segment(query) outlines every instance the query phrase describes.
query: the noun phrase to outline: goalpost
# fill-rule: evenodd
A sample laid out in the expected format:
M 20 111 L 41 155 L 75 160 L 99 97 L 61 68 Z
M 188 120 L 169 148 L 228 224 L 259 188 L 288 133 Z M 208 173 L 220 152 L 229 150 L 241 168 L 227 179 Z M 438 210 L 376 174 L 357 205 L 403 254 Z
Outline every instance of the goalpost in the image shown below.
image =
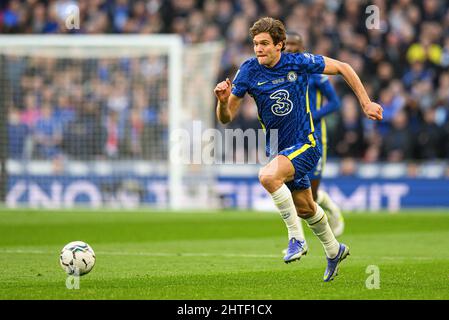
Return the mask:
M 171 148 L 179 132 L 189 132 L 193 122 L 200 122 L 204 130 L 214 126 L 214 102 L 213 91 L 223 50 L 222 42 L 186 46 L 179 35 L 8 35 L 0 37 L 0 107 L 3 117 L 0 140 L 4 146 L 0 156 L 7 165 L 2 183 L 6 190 L 6 203 L 11 206 L 25 205 L 55 207 L 68 207 L 85 203 L 95 206 L 130 207 L 143 206 L 168 207 L 172 209 L 210 207 L 213 203 L 213 171 L 202 164 L 180 163 Z M 79 176 L 80 183 L 75 187 L 70 184 Z

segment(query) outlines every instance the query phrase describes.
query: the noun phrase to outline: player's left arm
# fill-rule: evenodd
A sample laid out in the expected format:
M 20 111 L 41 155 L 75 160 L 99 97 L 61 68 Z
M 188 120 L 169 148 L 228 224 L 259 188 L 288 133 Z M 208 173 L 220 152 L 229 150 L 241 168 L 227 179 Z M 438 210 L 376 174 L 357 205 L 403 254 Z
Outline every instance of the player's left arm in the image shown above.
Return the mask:
M 322 78 L 318 84 L 318 88 L 327 100 L 327 103 L 320 108 L 312 112 L 312 116 L 315 121 L 319 121 L 322 118 L 330 114 L 339 110 L 341 106 L 341 101 L 336 92 L 334 88 L 330 82 L 327 76 L 321 76 Z
M 342 75 L 345 80 L 352 89 L 359 101 L 363 111 L 369 119 L 374 120 L 382 120 L 383 116 L 382 115 L 383 110 L 381 106 L 376 103 L 371 101 L 359 77 L 350 65 L 346 63 L 333 59 L 324 56 L 324 61 L 325 65 L 323 73 L 330 75 Z

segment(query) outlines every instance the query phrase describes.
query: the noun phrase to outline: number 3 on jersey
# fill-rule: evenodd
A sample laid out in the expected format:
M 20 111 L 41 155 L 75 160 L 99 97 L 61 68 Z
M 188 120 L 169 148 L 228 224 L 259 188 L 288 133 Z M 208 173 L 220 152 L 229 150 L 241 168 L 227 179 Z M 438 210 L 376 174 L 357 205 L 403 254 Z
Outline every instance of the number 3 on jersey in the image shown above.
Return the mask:
M 290 113 L 293 108 L 293 104 L 291 100 L 289 100 L 289 92 L 286 90 L 283 89 L 275 91 L 273 94 L 270 95 L 270 99 L 277 101 L 271 106 L 271 111 L 276 115 L 280 116 L 284 116 Z

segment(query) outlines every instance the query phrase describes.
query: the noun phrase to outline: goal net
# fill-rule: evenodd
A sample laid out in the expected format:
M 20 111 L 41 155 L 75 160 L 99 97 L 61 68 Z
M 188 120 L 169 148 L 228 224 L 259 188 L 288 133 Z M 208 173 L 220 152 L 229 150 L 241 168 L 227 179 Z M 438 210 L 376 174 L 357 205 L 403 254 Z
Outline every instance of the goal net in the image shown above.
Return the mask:
M 0 106 L 2 115 L 0 122 L 1 159 L 3 164 L 2 187 L 6 204 L 11 207 L 24 206 L 58 208 L 79 206 L 98 207 L 128 207 L 193 208 L 213 206 L 213 171 L 206 165 L 178 160 L 179 134 L 192 132 L 193 124 L 200 124 L 203 129 L 214 127 L 214 105 L 213 88 L 217 79 L 223 47 L 221 43 L 213 43 L 185 46 L 178 35 L 140 35 L 118 36 L 114 35 L 72 36 L 59 35 L 55 36 L 0 36 Z

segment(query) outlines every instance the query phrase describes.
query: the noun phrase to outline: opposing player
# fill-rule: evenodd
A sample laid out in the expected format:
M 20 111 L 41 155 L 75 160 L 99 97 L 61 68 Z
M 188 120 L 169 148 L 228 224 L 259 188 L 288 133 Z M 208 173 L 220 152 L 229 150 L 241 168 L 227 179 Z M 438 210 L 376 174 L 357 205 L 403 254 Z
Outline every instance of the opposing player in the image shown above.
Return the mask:
M 320 143 L 322 150 L 322 156 L 316 167 L 311 170 L 308 174 L 311 184 L 312 193 L 314 200 L 322 207 L 328 218 L 330 227 L 337 238 L 344 232 L 344 220 L 338 205 L 334 203 L 326 192 L 319 189 L 322 173 L 326 164 L 327 154 L 327 135 L 325 117 L 330 114 L 340 109 L 341 102 L 327 76 L 320 74 L 312 74 L 309 78 L 309 85 L 308 90 L 309 98 L 309 102 L 315 129 L 315 135 Z M 305 46 L 302 38 L 297 32 L 288 31 L 286 35 L 286 45 L 285 52 L 298 53 L 305 52 Z M 324 98 L 327 98 L 327 103 L 323 104 Z M 299 226 L 302 230 L 302 225 Z
M 228 123 L 234 119 L 245 94 L 249 93 L 255 100 L 260 120 L 266 131 L 267 152 L 274 158 L 259 171 L 259 181 L 270 194 L 288 229 L 289 241 L 287 253 L 284 258 L 285 263 L 299 259 L 303 252 L 304 241 L 300 241 L 297 216 L 303 218 L 322 244 L 327 258 L 327 267 L 324 274 L 323 281 L 330 281 L 337 275 L 339 264 L 349 253 L 349 247 L 337 241 L 329 226 L 327 218 L 322 208 L 314 202 L 307 173 L 316 166 L 321 156 L 321 150 L 314 134 L 314 126 L 311 115 L 307 92 L 309 75 L 314 73 L 341 74 L 351 87 L 358 98 L 364 112 L 372 120 L 382 120 L 382 107 L 376 103 L 371 102 L 358 76 L 349 65 L 326 57 L 304 53 L 292 54 L 284 54 L 286 35 L 285 28 L 281 21 L 268 17 L 257 20 L 250 30 L 256 57 L 249 59 L 242 64 L 236 75 L 233 83 L 228 79 L 216 85 L 214 92 L 218 100 L 216 111 L 220 123 Z M 270 146 L 270 137 L 275 131 L 278 137 L 277 149 Z

